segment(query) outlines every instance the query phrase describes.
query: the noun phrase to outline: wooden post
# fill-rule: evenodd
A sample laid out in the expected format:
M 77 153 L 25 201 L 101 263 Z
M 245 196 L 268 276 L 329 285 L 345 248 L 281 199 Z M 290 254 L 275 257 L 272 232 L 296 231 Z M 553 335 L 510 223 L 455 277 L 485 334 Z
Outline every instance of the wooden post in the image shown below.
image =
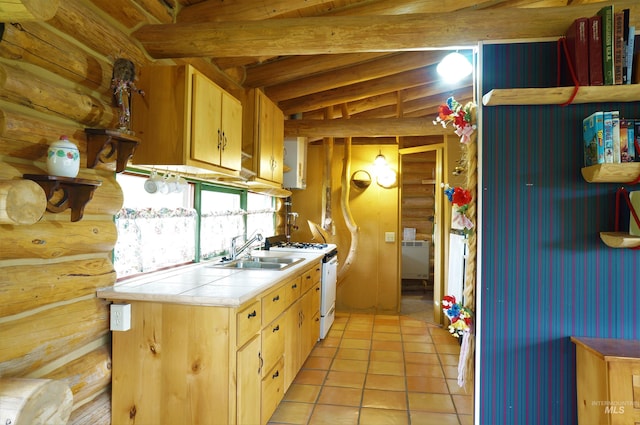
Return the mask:
M 37 222 L 43 215 L 46 209 L 47 201 L 44 190 L 35 182 L 28 180 L 7 180 L 5 181 L 0 181 L 0 224 L 12 224 L 16 225 L 33 224 Z
M 57 424 L 66 424 L 70 416 L 73 404 L 73 396 L 69 387 L 62 381 L 46 379 L 34 379 L 4 378 L 0 381 L 0 423 L 16 425 Z

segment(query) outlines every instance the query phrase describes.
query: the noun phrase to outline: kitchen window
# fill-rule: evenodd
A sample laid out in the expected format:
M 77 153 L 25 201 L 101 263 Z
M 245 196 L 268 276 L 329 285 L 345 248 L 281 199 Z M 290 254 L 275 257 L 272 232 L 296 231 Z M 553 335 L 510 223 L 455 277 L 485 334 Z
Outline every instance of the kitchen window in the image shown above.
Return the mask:
M 190 181 L 186 190 L 169 194 L 147 193 L 143 187 L 148 175 L 121 173 L 116 176 L 124 195 L 123 207 L 115 217 L 118 237 L 113 256 L 115 269 L 119 279 L 195 262 L 212 260 L 227 254 L 233 237 L 240 235 L 249 236 L 257 232 L 272 236 L 275 228 L 275 216 L 274 199 L 269 196 L 254 193 L 240 189 L 221 187 L 199 181 Z

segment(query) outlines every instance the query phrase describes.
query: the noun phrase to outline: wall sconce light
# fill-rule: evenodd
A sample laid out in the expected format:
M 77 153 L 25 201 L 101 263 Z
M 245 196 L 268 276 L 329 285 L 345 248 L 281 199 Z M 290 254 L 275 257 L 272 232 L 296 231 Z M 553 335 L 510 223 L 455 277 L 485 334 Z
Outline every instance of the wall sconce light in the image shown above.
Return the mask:
M 438 65 L 436 69 L 438 74 L 442 77 L 445 82 L 450 83 L 454 83 L 459 81 L 468 76 L 472 73 L 473 69 L 472 65 L 465 56 L 457 52 L 452 52 L 445 56 Z
M 394 187 L 397 181 L 397 174 L 394 170 L 387 166 L 379 170 L 377 176 L 377 184 L 384 188 L 390 188 Z
M 357 170 L 352 174 L 351 179 L 351 183 L 357 188 L 362 190 L 368 188 L 371 183 L 371 175 L 367 171 L 363 170 Z

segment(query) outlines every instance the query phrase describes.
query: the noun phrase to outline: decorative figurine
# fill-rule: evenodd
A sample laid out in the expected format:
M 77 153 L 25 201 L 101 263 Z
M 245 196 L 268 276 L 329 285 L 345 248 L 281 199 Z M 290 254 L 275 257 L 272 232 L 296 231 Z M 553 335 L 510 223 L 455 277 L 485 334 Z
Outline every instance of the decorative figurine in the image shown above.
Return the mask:
M 144 91 L 137 89 L 134 82 L 135 78 L 135 66 L 129 59 L 117 58 L 114 64 L 112 78 L 112 85 L 114 100 L 119 109 L 119 115 L 118 130 L 131 134 L 134 134 L 130 129 L 131 114 L 130 101 L 131 91 L 136 92 L 144 97 Z

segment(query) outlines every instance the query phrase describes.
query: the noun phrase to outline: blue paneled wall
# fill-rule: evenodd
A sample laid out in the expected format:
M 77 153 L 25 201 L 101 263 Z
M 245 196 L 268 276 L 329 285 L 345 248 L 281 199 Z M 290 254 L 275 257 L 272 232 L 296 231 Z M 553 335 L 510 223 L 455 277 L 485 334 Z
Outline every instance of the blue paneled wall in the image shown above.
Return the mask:
M 576 424 L 575 349 L 569 338 L 573 335 L 594 337 L 640 339 L 640 250 L 610 249 L 599 240 L 599 231 L 614 231 L 615 192 L 619 184 L 587 184 L 580 175 L 583 159 L 581 121 L 595 110 L 621 110 L 621 116 L 640 119 L 640 102 L 629 103 L 591 104 L 567 106 L 517 106 L 483 107 L 482 193 L 483 201 L 481 294 L 482 300 L 480 364 L 480 424 Z M 556 81 L 556 43 L 493 45 L 483 47 L 482 93 L 494 88 L 553 87 Z

